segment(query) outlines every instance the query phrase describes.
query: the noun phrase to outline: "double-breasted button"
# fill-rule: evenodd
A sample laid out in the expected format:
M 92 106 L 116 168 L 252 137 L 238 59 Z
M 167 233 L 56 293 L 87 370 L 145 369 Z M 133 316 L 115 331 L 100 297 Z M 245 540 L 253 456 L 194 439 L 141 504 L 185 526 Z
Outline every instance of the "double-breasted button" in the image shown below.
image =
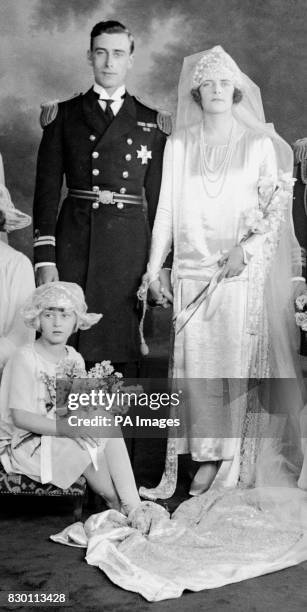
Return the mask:
M 94 176 L 98 176 L 100 172 L 99 169 L 94 169 L 93 168 L 92 173 Z
M 129 153 L 125 155 L 125 160 L 127 161 L 131 161 L 132 155 Z
M 96 202 L 96 201 L 92 203 L 92 209 L 96 210 L 99 209 L 99 202 Z
M 121 187 L 120 190 L 120 194 L 125 194 L 127 190 L 125 187 Z
M 127 138 L 127 143 L 128 145 L 132 145 L 133 144 L 133 140 L 131 138 Z
M 129 173 L 126 169 L 124 172 L 123 170 L 122 176 L 125 180 L 126 179 L 129 177 Z
M 122 209 L 124 208 L 124 204 L 122 202 L 118 202 L 117 204 L 117 208 L 121 210 Z
M 95 150 L 92 154 L 92 156 L 95 160 L 96 159 L 99 157 L 99 153 L 96 151 Z
M 89 140 L 91 141 L 95 141 L 96 140 L 96 136 L 92 134 L 89 136 Z

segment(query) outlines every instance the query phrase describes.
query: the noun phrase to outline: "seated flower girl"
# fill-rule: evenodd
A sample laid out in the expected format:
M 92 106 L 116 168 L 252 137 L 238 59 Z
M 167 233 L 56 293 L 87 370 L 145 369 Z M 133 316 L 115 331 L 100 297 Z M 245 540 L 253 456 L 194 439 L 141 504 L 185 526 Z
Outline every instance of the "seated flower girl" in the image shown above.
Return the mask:
M 18 349 L 5 367 L 0 392 L 0 459 L 6 472 L 24 474 L 39 482 L 50 482 L 63 489 L 68 488 L 83 473 L 90 487 L 104 498 L 108 506 L 127 514 L 136 508 L 140 501 L 124 440 L 120 437 L 95 439 L 88 436 L 76 438 L 59 437 L 56 430 L 55 407 L 48 381 L 69 367 L 78 367 L 85 371 L 83 358 L 73 347 L 65 345 L 69 337 L 77 329 L 88 329 L 100 319 L 102 315 L 87 312 L 87 308 L 81 288 L 74 283 L 62 282 L 53 282 L 38 287 L 22 309 L 24 323 L 40 332 L 40 337 L 33 343 L 25 345 Z

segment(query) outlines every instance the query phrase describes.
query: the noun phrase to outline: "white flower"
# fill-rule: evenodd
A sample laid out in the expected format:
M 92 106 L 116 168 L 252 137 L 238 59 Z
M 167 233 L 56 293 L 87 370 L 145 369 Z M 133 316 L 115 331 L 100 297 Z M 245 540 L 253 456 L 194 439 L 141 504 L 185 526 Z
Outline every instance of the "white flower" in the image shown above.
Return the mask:
M 303 311 L 304 309 L 307 305 L 307 294 L 303 294 L 297 297 L 295 302 L 298 309 L 298 310 Z
M 259 177 L 257 185 L 258 185 L 258 189 L 265 190 L 274 189 L 274 183 L 272 175 L 263 175 Z
M 307 313 L 305 313 L 299 312 L 301 313 L 296 313 L 295 316 L 296 323 L 303 331 L 307 331 Z
M 269 230 L 268 222 L 263 213 L 260 209 L 256 208 L 249 208 L 244 214 L 244 220 L 246 227 L 254 233 L 263 233 Z
M 88 378 L 104 378 L 114 373 L 114 368 L 109 360 L 100 363 L 96 363 L 94 367 L 89 370 L 88 374 Z

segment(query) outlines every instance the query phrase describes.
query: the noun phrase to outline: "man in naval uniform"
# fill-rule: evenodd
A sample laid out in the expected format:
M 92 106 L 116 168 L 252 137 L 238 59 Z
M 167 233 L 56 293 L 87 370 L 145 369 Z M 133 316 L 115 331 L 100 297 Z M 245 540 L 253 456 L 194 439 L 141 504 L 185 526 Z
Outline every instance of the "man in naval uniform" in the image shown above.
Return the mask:
M 35 254 L 36 277 L 39 284 L 59 279 L 78 283 L 84 289 L 89 310 L 103 313 L 103 318 L 92 330 L 81 332 L 76 341 L 77 347 L 89 365 L 108 359 L 127 376 L 136 376 L 140 345 L 136 294 L 148 260 L 148 227 L 144 210 L 144 193 L 146 198 L 149 226 L 153 225 L 160 189 L 163 153 L 167 135 L 170 131 L 170 119 L 168 115 L 149 108 L 126 91 L 125 80 L 133 62 L 134 41 L 129 31 L 120 22 L 106 21 L 95 25 L 91 33 L 91 46 L 87 56 L 94 72 L 95 84 L 89 91 L 64 102 L 44 105 L 41 118 L 44 131 L 38 154 L 36 186 L 34 202 Z M 58 214 L 64 175 L 68 193 Z

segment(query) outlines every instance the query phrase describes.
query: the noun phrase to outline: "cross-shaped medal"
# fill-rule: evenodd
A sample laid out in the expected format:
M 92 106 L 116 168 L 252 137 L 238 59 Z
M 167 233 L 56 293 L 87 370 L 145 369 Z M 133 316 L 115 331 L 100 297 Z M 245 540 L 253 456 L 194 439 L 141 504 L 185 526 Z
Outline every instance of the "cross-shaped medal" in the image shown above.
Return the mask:
M 147 149 L 147 145 L 141 145 L 141 149 L 139 150 L 137 150 L 137 158 L 140 158 L 142 161 L 142 165 L 146 164 L 148 163 L 148 159 L 152 159 L 152 151 L 150 151 Z

